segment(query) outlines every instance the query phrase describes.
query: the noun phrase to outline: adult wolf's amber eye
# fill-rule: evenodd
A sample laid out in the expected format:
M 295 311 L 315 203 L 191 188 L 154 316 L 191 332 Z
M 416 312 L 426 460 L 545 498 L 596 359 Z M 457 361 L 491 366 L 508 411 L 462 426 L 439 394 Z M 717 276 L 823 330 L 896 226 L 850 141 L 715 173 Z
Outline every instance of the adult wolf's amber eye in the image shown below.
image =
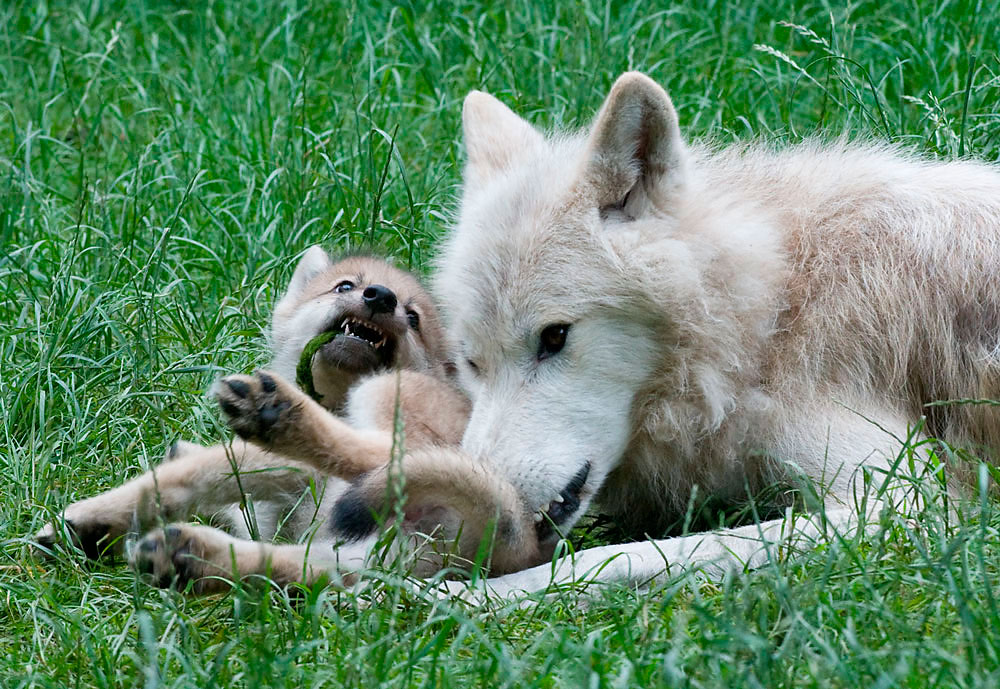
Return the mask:
M 543 329 L 540 335 L 537 358 L 541 360 L 556 354 L 562 350 L 565 345 L 570 326 L 569 324 L 552 324 Z
M 354 289 L 355 284 L 349 280 L 343 280 L 335 286 L 334 291 L 338 293 L 348 292 Z

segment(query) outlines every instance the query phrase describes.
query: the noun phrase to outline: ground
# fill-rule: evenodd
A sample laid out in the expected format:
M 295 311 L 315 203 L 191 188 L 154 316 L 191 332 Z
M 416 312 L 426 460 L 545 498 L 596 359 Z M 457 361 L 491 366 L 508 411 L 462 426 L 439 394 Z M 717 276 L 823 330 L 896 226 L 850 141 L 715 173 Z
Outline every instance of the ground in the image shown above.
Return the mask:
M 176 437 L 207 443 L 226 437 L 217 411 L 204 394 L 213 379 L 265 363 L 267 316 L 297 254 L 314 242 L 333 250 L 387 251 L 403 265 L 426 272 L 454 205 L 462 158 L 459 125 L 462 96 L 472 88 L 488 90 L 543 127 L 584 126 L 620 72 L 640 68 L 669 88 L 686 135 L 726 143 L 761 137 L 779 145 L 816 136 L 886 139 L 940 158 L 1000 156 L 1000 7 L 994 2 L 861 1 L 843 7 L 786 0 L 663 4 L 447 1 L 392 5 L 379 2 L 43 2 L 11 0 L 0 6 L 0 687 L 638 686 L 745 687 L 995 687 L 1000 681 L 1000 612 L 996 601 L 1000 516 L 989 498 L 951 515 L 937 503 L 908 519 L 887 515 L 881 531 L 862 543 L 840 543 L 713 586 L 688 577 L 649 592 L 612 588 L 586 598 L 567 591 L 523 609 L 489 612 L 413 596 L 391 571 L 364 596 L 323 589 L 283 592 L 261 582 L 203 600 L 148 587 L 118 562 L 92 564 L 70 551 L 51 561 L 34 558 L 26 538 L 67 503 L 117 484 L 156 463 Z

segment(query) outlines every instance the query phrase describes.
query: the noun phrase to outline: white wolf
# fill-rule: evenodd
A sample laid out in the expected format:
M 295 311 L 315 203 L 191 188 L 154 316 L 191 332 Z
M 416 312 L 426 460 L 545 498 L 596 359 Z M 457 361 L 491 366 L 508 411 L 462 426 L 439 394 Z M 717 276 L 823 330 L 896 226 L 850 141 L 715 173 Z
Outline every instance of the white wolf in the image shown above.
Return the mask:
M 1000 410 L 984 405 L 924 407 L 930 400 L 1000 397 L 1000 175 L 997 168 L 975 162 L 929 162 L 884 146 L 809 143 L 778 151 L 756 144 L 719 150 L 684 142 L 670 98 L 660 86 L 640 73 L 620 76 L 587 133 L 546 136 L 487 93 L 473 92 L 464 101 L 463 123 L 467 160 L 459 217 L 442 253 L 435 289 L 459 352 L 460 375 L 474 403 L 461 447 L 510 481 L 539 520 L 567 530 L 595 499 L 604 510 L 648 532 L 683 515 L 694 490 L 726 500 L 741 499 L 769 484 L 803 476 L 822 487 L 826 521 L 847 526 L 859 510 L 855 497 L 863 467 L 888 471 L 909 431 L 927 414 L 923 434 L 971 449 L 995 465 L 1000 446 Z M 727 531 L 587 550 L 558 564 L 557 581 L 600 571 L 600 579 L 647 581 L 675 566 L 757 566 L 767 558 L 767 543 L 818 532 L 820 517 L 768 522 Z M 554 570 L 548 564 L 488 581 L 497 592 L 545 588 Z M 949 467 L 949 480 L 955 488 L 970 476 L 968 467 Z

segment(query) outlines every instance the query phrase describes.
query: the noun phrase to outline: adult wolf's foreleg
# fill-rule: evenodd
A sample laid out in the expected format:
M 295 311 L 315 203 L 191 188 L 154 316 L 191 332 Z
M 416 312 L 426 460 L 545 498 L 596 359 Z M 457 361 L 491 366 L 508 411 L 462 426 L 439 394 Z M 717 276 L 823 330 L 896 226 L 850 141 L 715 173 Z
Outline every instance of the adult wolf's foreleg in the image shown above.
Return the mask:
M 693 534 L 668 539 L 595 547 L 561 558 L 556 562 L 485 580 L 480 590 L 465 591 L 458 582 L 448 582 L 449 589 L 466 599 L 489 598 L 501 599 L 573 586 L 577 588 L 604 585 L 644 587 L 664 582 L 686 571 L 697 571 L 709 580 L 719 580 L 732 570 L 755 569 L 816 545 L 826 535 L 849 536 L 858 523 L 856 511 L 849 508 L 842 508 L 819 515 L 795 515 L 794 519 L 779 519 L 732 529 Z

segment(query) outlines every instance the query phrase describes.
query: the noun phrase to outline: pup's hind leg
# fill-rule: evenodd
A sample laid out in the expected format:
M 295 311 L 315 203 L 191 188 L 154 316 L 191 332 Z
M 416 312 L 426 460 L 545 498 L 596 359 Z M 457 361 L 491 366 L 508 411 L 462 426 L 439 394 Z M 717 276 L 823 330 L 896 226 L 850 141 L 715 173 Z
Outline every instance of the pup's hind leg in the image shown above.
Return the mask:
M 150 576 L 153 584 L 165 588 L 175 583 L 179 589 L 192 582 L 192 591 L 201 594 L 227 590 L 234 579 L 245 579 L 255 576 L 265 576 L 281 586 L 295 582 L 312 583 L 322 579 L 329 579 L 344 586 L 351 586 L 357 578 L 354 574 L 364 563 L 364 549 L 357 546 L 342 546 L 336 549 L 333 543 L 325 540 L 299 545 L 277 545 L 235 538 L 216 528 L 191 524 L 172 524 L 150 532 L 137 543 L 130 557 L 130 564 L 137 572 Z
M 169 519 L 183 519 L 195 512 L 210 514 L 241 501 L 248 495 L 260 500 L 284 499 L 289 495 L 299 495 L 314 481 L 324 486 L 326 479 L 317 475 L 310 467 L 281 458 L 238 440 L 231 449 L 221 445 L 196 449 L 189 447 L 189 452 L 105 493 L 71 504 L 61 513 L 70 536 L 90 558 L 96 558 L 108 551 L 120 551 L 121 537 L 136 523 L 157 516 Z M 60 540 L 63 533 L 62 524 L 57 521 L 47 525 L 35 535 L 36 542 L 47 547 Z

